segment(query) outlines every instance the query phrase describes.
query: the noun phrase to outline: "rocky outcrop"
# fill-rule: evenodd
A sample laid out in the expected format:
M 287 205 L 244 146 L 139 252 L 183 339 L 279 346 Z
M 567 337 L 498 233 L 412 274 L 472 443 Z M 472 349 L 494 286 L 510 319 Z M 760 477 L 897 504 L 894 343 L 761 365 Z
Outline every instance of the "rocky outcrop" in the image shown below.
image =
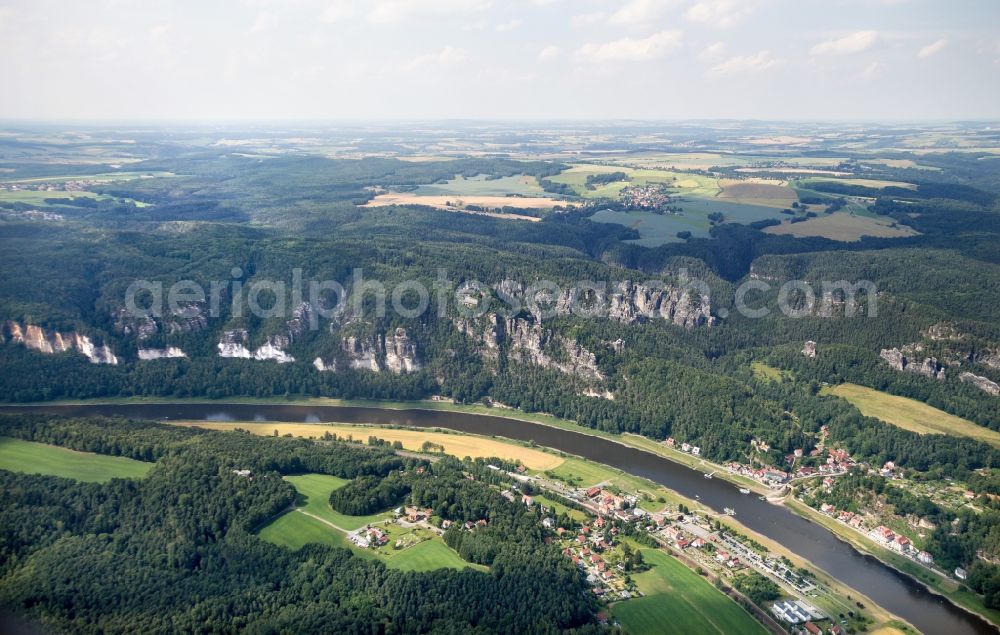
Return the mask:
M 986 377 L 976 375 L 969 372 L 962 372 L 959 376 L 960 381 L 970 383 L 982 390 L 994 396 L 1000 395 L 1000 385 Z
M 557 294 L 551 294 L 546 297 L 541 293 L 533 299 L 549 313 L 559 316 L 603 317 L 627 324 L 632 324 L 643 321 L 662 319 L 687 328 L 705 325 L 710 326 L 716 322 L 710 311 L 709 298 L 700 296 L 691 289 L 669 284 L 637 283 L 622 281 L 612 285 L 611 289 L 566 289 Z M 517 282 L 506 280 L 496 285 L 496 293 L 507 303 L 515 302 L 531 311 L 536 322 L 543 320 L 543 309 L 528 302 L 524 291 Z
M 342 341 L 342 349 L 349 368 L 374 372 L 386 370 L 395 374 L 405 374 L 419 371 L 422 367 L 420 362 L 417 344 L 408 334 L 404 328 L 397 328 L 392 334 L 384 335 L 378 334 L 370 336 L 345 336 Z M 322 359 L 320 363 L 327 364 Z
M 994 369 L 1000 369 L 1000 352 L 987 350 L 974 356 L 974 361 Z
M 114 331 L 124 336 L 136 336 L 139 341 L 144 341 L 161 330 L 169 335 L 196 332 L 207 328 L 209 319 L 204 315 L 201 305 L 196 303 L 189 303 L 178 307 L 174 312 L 167 316 L 160 318 L 142 315 L 133 316 L 124 306 L 119 308 L 112 313 Z
M 927 357 L 918 363 L 908 357 L 903 351 L 898 348 L 884 349 L 880 352 L 880 357 L 896 370 L 903 371 L 912 372 L 935 379 L 941 380 L 945 379 L 946 372 L 944 366 L 934 357 Z M 913 350 L 923 350 L 921 348 Z
M 373 336 L 366 337 L 348 336 L 342 339 L 342 349 L 346 356 L 349 368 L 357 370 L 367 370 L 373 372 L 379 372 L 381 368 L 378 361 L 381 351 L 381 338 Z
M 73 332 L 63 333 L 56 331 L 48 331 L 37 325 L 23 325 L 15 321 L 8 321 L 5 326 L 6 339 L 13 343 L 20 343 L 31 349 L 47 354 L 66 352 L 75 350 L 86 357 L 91 363 L 116 365 L 120 361 L 106 344 L 98 345 L 88 336 Z
M 336 360 L 325 360 L 320 357 L 316 357 L 313 361 L 313 365 L 318 371 L 323 372 L 336 372 Z
M 964 336 L 956 329 L 955 325 L 942 322 L 932 325 L 922 332 L 923 336 L 930 340 L 935 341 L 958 340 Z
M 817 342 L 809 340 L 805 342 L 801 353 L 805 356 L 809 358 L 815 358 L 817 354 Z
M 223 337 L 217 345 L 219 358 L 237 358 L 275 361 L 279 363 L 287 363 L 295 361 L 293 357 L 282 350 L 289 345 L 289 340 L 286 336 L 278 335 L 269 336 L 263 345 L 251 352 L 247 347 L 249 336 L 245 329 L 236 329 L 223 332 Z
M 152 348 L 144 349 L 142 348 L 138 349 L 138 358 L 141 360 L 151 360 L 169 358 L 183 358 L 188 356 L 182 350 L 176 347 L 169 347 L 161 349 L 156 349 Z
M 928 357 L 923 359 L 921 363 L 916 366 L 909 364 L 906 369 L 930 378 L 942 380 L 945 379 L 945 367 L 934 357 Z
M 903 371 L 907 364 L 907 359 L 898 348 L 893 348 L 891 349 L 882 349 L 880 353 L 880 357 L 896 370 Z
M 456 328 L 470 337 L 479 344 L 483 357 L 496 360 L 502 347 L 506 347 L 509 359 L 519 362 L 552 369 L 593 381 L 600 381 L 605 378 L 598 368 L 596 356 L 576 341 L 554 333 L 539 322 L 529 318 L 503 318 L 490 312 L 479 321 L 455 319 Z
M 630 325 L 643 320 L 664 319 L 682 327 L 689 328 L 703 325 L 712 326 L 716 320 L 710 313 L 709 299 L 705 297 L 698 298 L 692 291 L 676 287 L 653 288 L 642 284 L 626 282 L 619 284 L 609 298 L 608 318 Z
M 308 302 L 302 302 L 293 310 L 291 319 L 286 322 L 289 336 L 293 341 L 308 329 L 309 329 L 312 318 L 312 305 Z
M 224 332 L 220 341 L 217 345 L 218 353 L 219 357 L 226 358 L 242 358 L 249 359 L 253 357 L 252 353 L 246 346 L 249 339 L 248 332 L 244 329 L 237 329 Z
M 392 335 L 386 335 L 384 340 L 385 360 L 385 365 L 388 370 L 396 374 L 402 374 L 415 372 L 421 368 L 417 358 L 417 345 L 408 335 L 405 329 L 398 327 Z

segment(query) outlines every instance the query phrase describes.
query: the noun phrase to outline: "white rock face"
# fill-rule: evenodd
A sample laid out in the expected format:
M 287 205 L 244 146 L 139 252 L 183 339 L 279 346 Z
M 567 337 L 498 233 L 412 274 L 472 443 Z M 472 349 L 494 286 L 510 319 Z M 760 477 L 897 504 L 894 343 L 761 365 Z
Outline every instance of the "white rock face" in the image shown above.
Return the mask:
M 325 361 L 320 357 L 316 357 L 313 361 L 313 365 L 318 371 L 323 372 L 336 372 L 336 360 Z
M 138 349 L 138 356 L 140 360 L 150 360 L 170 358 L 183 358 L 188 356 L 180 349 L 176 347 L 169 347 L 164 349 Z
M 815 358 L 817 354 L 817 342 L 809 340 L 805 342 L 803 348 L 801 352 L 804 356 L 811 358 Z
M 10 321 L 5 325 L 11 342 L 24 344 L 28 348 L 47 354 L 59 353 L 74 350 L 84 355 L 91 363 L 117 365 L 119 360 L 107 345 L 96 345 L 88 336 L 79 334 L 75 332 L 63 333 L 56 331 L 50 332 L 36 325 L 28 325 L 22 326 L 19 322 Z
M 388 370 L 396 374 L 404 374 L 419 371 L 421 366 L 417 360 L 417 350 L 416 343 L 410 339 L 405 329 L 398 327 L 393 335 L 387 335 L 384 340 L 385 356 L 385 365 Z
M 250 336 L 244 328 L 224 332 L 222 340 L 217 344 L 219 357 L 277 361 L 279 363 L 287 363 L 295 361 L 293 357 L 285 352 L 283 348 L 288 345 L 288 338 L 281 336 L 270 336 L 265 343 L 254 351 L 250 351 L 246 345 Z
M 269 360 L 278 362 L 280 364 L 294 362 L 294 358 L 282 349 L 288 345 L 287 338 L 280 336 L 270 336 L 264 344 L 256 349 L 253 354 L 253 358 L 257 360 Z
M 239 329 L 224 332 L 222 340 L 217 345 L 219 357 L 226 358 L 240 358 L 249 359 L 253 356 L 250 350 L 245 346 L 249 338 L 246 329 Z

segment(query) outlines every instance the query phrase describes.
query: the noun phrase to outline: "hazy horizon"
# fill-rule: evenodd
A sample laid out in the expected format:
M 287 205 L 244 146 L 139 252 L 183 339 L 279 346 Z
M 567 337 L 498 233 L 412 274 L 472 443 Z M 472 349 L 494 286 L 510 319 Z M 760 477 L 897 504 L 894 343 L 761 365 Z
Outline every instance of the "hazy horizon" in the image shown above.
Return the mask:
M 837 0 L 820 4 L 775 0 L 522 0 L 504 3 L 491 0 L 293 0 L 228 0 L 216 3 L 109 0 L 94 3 L 0 1 L 0 48 L 7 98 L 0 105 L 0 120 L 147 121 L 625 121 L 943 121 L 1000 119 L 1000 2 L 965 0 L 946 5 L 930 0 Z

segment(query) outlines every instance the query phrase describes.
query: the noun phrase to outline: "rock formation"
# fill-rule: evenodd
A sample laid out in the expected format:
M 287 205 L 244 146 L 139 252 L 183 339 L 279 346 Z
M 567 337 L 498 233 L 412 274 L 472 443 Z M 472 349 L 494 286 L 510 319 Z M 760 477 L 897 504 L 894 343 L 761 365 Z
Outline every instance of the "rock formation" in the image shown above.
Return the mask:
M 554 333 L 532 318 L 504 318 L 491 313 L 484 316 L 479 322 L 462 318 L 454 320 L 456 328 L 470 337 L 479 345 L 482 355 L 488 359 L 496 359 L 502 347 L 506 347 L 510 360 L 546 368 L 551 368 L 589 380 L 600 381 L 604 378 L 597 365 L 596 356 L 576 341 Z
M 295 361 L 293 357 L 282 350 L 289 345 L 289 340 L 286 336 L 278 335 L 269 336 L 263 345 L 251 352 L 247 347 L 249 336 L 245 329 L 236 329 L 224 332 L 221 340 L 217 345 L 219 357 L 228 358 L 237 358 L 261 360 L 271 360 L 280 363 L 287 363 Z
M 169 347 L 162 349 L 155 349 L 151 348 L 145 349 L 142 348 L 138 349 L 138 358 L 141 360 L 151 360 L 167 358 L 182 358 L 187 356 L 182 350 L 176 347 Z
M 969 372 L 963 372 L 959 375 L 959 379 L 963 382 L 970 383 L 988 393 L 995 396 L 1000 395 L 1000 385 L 986 377 L 976 375 Z
M 22 325 L 15 321 L 8 321 L 5 326 L 8 340 L 14 343 L 20 343 L 31 349 L 47 354 L 59 353 L 74 350 L 84 355 L 91 363 L 117 365 L 119 360 L 106 344 L 96 345 L 89 336 L 84 335 L 74 332 L 63 333 L 56 331 L 48 331 L 37 325 Z
M 804 356 L 811 358 L 815 358 L 817 354 L 816 346 L 817 346 L 816 342 L 811 340 L 805 342 L 803 348 L 801 352 Z
M 944 366 L 934 357 L 926 357 L 919 364 L 907 357 L 903 350 L 896 348 L 884 349 L 880 352 L 880 357 L 888 363 L 893 368 L 900 371 L 912 372 L 936 379 L 941 380 L 945 379 L 946 372 Z M 907 349 L 907 353 L 911 350 L 922 350 L 922 348 Z

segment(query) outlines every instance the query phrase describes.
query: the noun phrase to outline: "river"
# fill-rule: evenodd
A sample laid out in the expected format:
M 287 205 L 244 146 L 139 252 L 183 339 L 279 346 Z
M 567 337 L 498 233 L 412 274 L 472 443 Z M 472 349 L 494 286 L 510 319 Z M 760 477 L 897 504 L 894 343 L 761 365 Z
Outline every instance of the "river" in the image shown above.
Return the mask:
M 645 451 L 625 446 L 600 437 L 505 417 L 416 409 L 395 410 L 369 407 L 320 406 L 269 404 L 190 403 L 186 404 L 150 404 L 7 406 L 0 407 L 0 412 L 36 411 L 75 416 L 100 415 L 118 415 L 142 419 L 367 423 L 421 427 L 438 427 L 482 435 L 497 435 L 538 444 L 590 459 L 654 481 L 721 512 L 726 507 L 733 508 L 739 521 L 749 528 L 777 542 L 910 623 L 927 635 L 946 634 L 951 635 L 997 633 L 997 629 L 982 619 L 954 606 L 904 575 L 861 553 L 821 526 L 804 519 L 781 506 L 767 503 L 752 495 L 741 495 L 735 486 L 721 478 L 705 479 L 702 472 Z

